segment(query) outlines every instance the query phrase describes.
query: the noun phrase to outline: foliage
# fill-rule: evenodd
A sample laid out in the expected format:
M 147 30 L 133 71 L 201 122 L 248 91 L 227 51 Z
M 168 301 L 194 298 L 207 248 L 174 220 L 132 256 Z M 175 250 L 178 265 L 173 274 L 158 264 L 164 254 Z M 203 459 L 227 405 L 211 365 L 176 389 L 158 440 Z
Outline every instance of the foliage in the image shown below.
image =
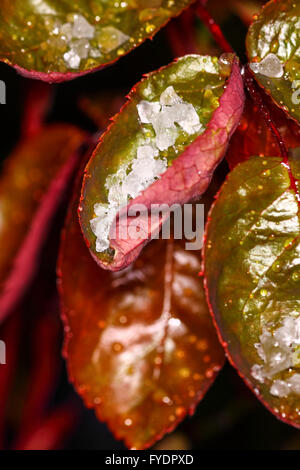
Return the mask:
M 206 1 L 130 0 L 125 3 L 98 0 L 22 2 L 4 0 L 0 15 L 0 59 L 27 77 L 41 80 L 27 87 L 19 143 L 4 163 L 0 179 L 0 239 L 4 248 L 0 254 L 0 334 L 8 345 L 8 363 L 0 366 L 0 447 L 19 448 L 58 448 L 76 422 L 77 408 L 71 399 L 52 407 L 50 397 L 58 372 L 60 335 L 56 314 L 59 294 L 65 341 L 63 350 L 70 381 L 85 403 L 130 449 L 148 448 L 193 412 L 224 365 L 225 355 L 264 406 L 288 425 L 300 428 L 300 352 L 299 181 L 300 177 L 299 50 L 300 0 L 271 0 L 261 8 L 262 0 Z M 113 63 L 163 28 L 176 60 L 144 76 L 131 90 L 125 102 L 122 77 L 117 77 L 119 89 L 105 94 L 98 83 L 96 92 L 84 93 L 78 104 L 90 119 L 88 132 L 71 123 L 52 123 L 49 114 L 59 100 L 53 93 L 54 87 L 42 82 L 67 82 Z M 158 237 L 170 217 L 170 211 L 153 220 L 149 213 L 152 206 L 183 207 L 192 202 L 192 220 L 196 221 L 197 207 L 203 203 L 206 223 L 203 251 L 187 249 L 188 236 L 177 236 L 175 215 L 168 240 Z M 246 44 L 249 64 L 243 64 L 209 11 L 225 24 L 233 11 L 247 32 Z M 31 358 L 25 381 L 20 367 L 13 369 L 24 347 L 21 332 L 27 321 L 26 310 L 33 312 L 28 327 L 33 359 L 43 353 L 47 367 Z M 16 411 L 6 406 L 14 381 L 27 398 Z M 59 250 L 56 289 L 48 280 Z M 13 422 L 13 437 L 9 440 L 5 422 Z M 136 60 L 139 49 L 122 60 Z M 141 214 L 133 211 L 137 205 L 149 211 Z M 68 90 L 69 82 L 54 89 Z M 135 237 L 131 228 L 138 228 L 139 236 Z

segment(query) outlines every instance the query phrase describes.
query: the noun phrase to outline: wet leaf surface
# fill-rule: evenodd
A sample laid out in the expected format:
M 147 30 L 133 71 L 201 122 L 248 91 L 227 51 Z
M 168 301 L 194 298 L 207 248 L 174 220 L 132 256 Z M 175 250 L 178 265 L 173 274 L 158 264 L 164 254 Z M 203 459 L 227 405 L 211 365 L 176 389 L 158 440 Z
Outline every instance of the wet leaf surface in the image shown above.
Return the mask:
M 226 159 L 231 169 L 235 167 L 237 164 L 249 159 L 252 155 L 259 155 L 280 156 L 281 152 L 276 140 L 269 126 L 267 126 L 265 119 L 259 108 L 255 105 L 251 99 L 247 98 L 245 104 L 243 115 L 240 124 L 231 139 L 229 145 L 226 155 Z M 290 118 L 280 109 L 268 99 L 267 104 L 276 126 L 279 130 L 287 149 L 293 149 L 300 146 L 300 126 L 294 120 Z
M 128 101 L 100 141 L 86 168 L 79 211 L 82 230 L 92 255 L 102 268 L 116 271 L 128 266 L 139 254 L 144 246 L 159 229 L 166 215 L 158 221 L 150 216 L 151 204 L 183 204 L 200 196 L 206 189 L 216 166 L 224 155 L 229 139 L 239 122 L 243 108 L 244 100 L 243 86 L 239 66 L 234 56 L 230 54 L 219 59 L 206 56 L 185 56 L 176 62 L 149 75 L 132 90 Z M 149 211 L 140 217 L 127 216 L 139 203 Z M 110 227 L 116 220 L 115 235 L 110 238 Z M 130 231 L 139 223 L 139 232 L 131 236 Z M 118 214 L 118 207 L 123 208 Z
M 91 257 L 82 237 L 76 213 L 78 200 L 74 199 L 64 233 L 59 266 L 61 295 L 65 328 L 65 354 L 71 379 L 87 406 L 94 407 L 98 417 L 106 422 L 117 437 L 124 440 L 128 447 L 141 449 L 149 446 L 175 427 L 188 413 L 193 413 L 195 407 L 213 381 L 224 360 L 223 352 L 218 342 L 206 303 L 201 279 L 198 275 L 200 267 L 200 252 L 186 251 L 184 241 L 154 240 L 147 246 L 138 260 L 125 270 L 115 273 L 100 269 Z
M 47 230 L 47 226 L 52 213 L 59 202 L 59 195 L 64 190 L 64 186 L 75 164 L 75 152 L 85 139 L 85 133 L 70 125 L 52 125 L 42 130 L 35 136 L 22 141 L 8 158 L 4 165 L 0 179 L 0 240 L 4 248 L 0 253 L 0 320 L 7 314 L 8 305 L 15 302 L 18 291 L 24 288 L 27 274 L 32 274 L 33 267 L 36 262 L 35 256 L 43 242 L 43 237 Z M 37 221 L 37 215 L 40 204 L 42 208 Z M 51 194 L 47 194 L 52 183 L 53 187 Z
M 170 18 L 179 14 L 182 10 L 190 5 L 195 0 L 129 0 L 125 2 L 116 2 L 112 0 L 81 0 L 75 3 L 70 0 L 61 1 L 55 0 L 43 0 L 39 1 L 27 0 L 2 0 L 0 16 L 0 58 L 7 63 L 16 67 L 22 74 L 50 82 L 57 82 L 67 80 L 96 69 L 114 61 L 138 45 L 147 38 L 151 38 Z
M 250 62 L 250 66 L 259 84 L 271 95 L 275 102 L 300 123 L 299 99 L 300 93 L 300 61 L 298 51 L 300 42 L 299 37 L 300 0 L 285 0 L 279 1 L 272 0 L 265 5 L 255 21 L 251 26 L 248 33 L 246 42 L 247 52 Z
M 222 189 L 210 213 L 206 236 L 205 253 L 205 279 L 209 301 L 218 327 L 220 336 L 230 360 L 263 403 L 279 418 L 295 426 L 300 427 L 300 364 L 299 356 L 300 334 L 300 312 L 299 215 L 299 182 L 300 170 L 299 157 L 295 156 L 290 159 L 291 172 L 279 157 L 254 157 L 236 167 L 230 174 Z

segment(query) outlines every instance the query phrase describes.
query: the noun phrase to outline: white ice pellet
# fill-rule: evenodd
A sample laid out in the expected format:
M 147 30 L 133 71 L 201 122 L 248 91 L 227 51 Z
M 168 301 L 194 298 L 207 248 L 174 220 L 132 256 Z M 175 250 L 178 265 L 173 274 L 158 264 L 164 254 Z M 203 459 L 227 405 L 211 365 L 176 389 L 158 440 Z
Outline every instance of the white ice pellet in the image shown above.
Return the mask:
M 286 397 L 289 393 L 290 391 L 288 383 L 284 382 L 286 381 L 279 380 L 275 380 L 272 385 L 270 389 L 270 393 L 275 396 L 280 397 Z
M 143 159 L 150 159 L 158 155 L 158 152 L 156 148 L 150 145 L 144 145 L 137 148 L 137 158 L 138 160 Z M 133 164 L 134 165 L 135 161 Z
M 264 364 L 260 365 L 256 363 L 251 369 L 251 375 L 262 384 L 266 379 L 271 380 L 276 375 L 300 364 L 299 352 L 300 338 L 300 317 L 286 317 L 280 326 L 276 329 L 272 333 L 265 328 L 260 336 L 260 343 L 255 344 L 259 357 L 263 360 Z M 275 379 L 270 389 L 270 393 L 279 397 L 285 397 L 291 393 L 300 394 L 300 374 L 296 374 L 285 380 Z
M 160 104 L 163 105 L 171 106 L 171 105 L 182 102 L 182 100 L 177 94 L 175 91 L 173 86 L 168 86 L 161 95 L 160 98 Z
M 94 211 L 96 215 L 96 216 L 100 217 L 104 217 L 107 213 L 108 209 L 108 205 L 100 204 L 96 203 L 94 206 Z
M 71 49 L 74 50 L 77 55 L 79 55 L 80 58 L 83 59 L 87 58 L 89 55 L 89 51 L 90 47 L 89 42 L 87 39 L 78 39 L 72 43 L 72 45 Z
M 284 72 L 284 68 L 279 58 L 275 54 L 271 53 L 270 53 L 260 62 L 255 63 L 255 62 L 249 64 L 250 67 L 254 73 L 259 73 L 270 78 L 279 78 L 283 76 Z
M 200 131 L 202 126 L 201 126 L 198 115 L 193 105 L 191 104 L 181 103 L 183 104 L 177 104 L 174 106 L 175 110 L 178 114 L 178 117 L 176 117 L 176 121 L 183 129 L 183 130 L 189 134 L 192 134 Z
M 101 57 L 101 53 L 98 49 L 94 48 L 92 48 L 91 47 L 89 56 L 93 58 L 97 58 Z
M 71 69 L 78 69 L 82 59 L 86 59 L 90 56 L 95 58 L 101 56 L 101 53 L 95 48 L 91 48 L 90 39 L 94 38 L 95 32 L 94 26 L 90 25 L 86 19 L 81 15 L 75 14 L 73 17 L 73 22 L 65 23 L 59 26 L 59 33 L 61 37 L 69 46 L 69 50 L 63 56 L 66 63 Z
M 139 117 L 142 123 L 147 123 L 147 124 L 151 123 L 152 119 L 160 112 L 161 107 L 159 103 L 157 102 L 150 102 L 143 100 L 137 105 L 137 108 L 139 116 Z
M 136 158 L 129 164 L 122 165 L 115 174 L 108 177 L 105 184 L 108 194 L 108 205 L 95 204 L 94 210 L 97 217 L 91 220 L 91 228 L 97 238 L 96 251 L 103 252 L 108 248 L 110 228 L 118 211 L 128 203 L 129 198 L 133 199 L 154 182 L 167 170 L 168 163 L 166 158 L 159 157 L 159 151 L 166 150 L 175 144 L 180 131 L 179 126 L 190 135 L 201 130 L 201 124 L 197 113 L 192 104 L 184 102 L 176 93 L 171 85 L 161 95 L 159 101 L 151 102 L 144 100 L 137 104 L 138 116 L 142 124 L 152 125 L 155 135 L 150 144 L 145 137 L 145 143 L 137 148 Z
M 295 374 L 284 381 L 282 380 L 278 380 L 278 379 L 274 381 L 271 387 L 270 392 L 272 395 L 280 397 L 286 397 L 291 394 L 300 394 L 300 374 L 295 373 Z
M 285 318 L 282 327 L 278 328 L 274 333 L 274 338 L 280 343 L 286 346 L 290 346 L 291 344 L 300 345 L 300 317 L 298 318 Z
M 258 382 L 263 383 L 265 378 L 265 376 L 263 370 L 263 366 L 261 365 L 255 364 L 251 369 L 251 374 Z
M 96 251 L 98 252 L 102 252 L 108 249 L 109 247 L 109 239 L 107 238 L 97 238 L 96 243 Z
M 62 25 L 59 32 L 60 32 L 61 36 L 67 41 L 71 41 L 73 37 L 73 31 L 72 24 L 70 23 L 66 23 Z
M 159 150 L 162 151 L 166 150 L 170 147 L 174 145 L 178 136 L 178 132 L 176 128 L 175 127 L 163 128 L 157 126 L 155 127 L 156 135 L 156 143 Z
M 75 14 L 74 16 L 73 23 L 73 36 L 77 38 L 87 38 L 91 39 L 94 37 L 95 33 L 95 27 L 90 24 L 82 15 Z
M 114 27 L 110 26 L 106 26 L 102 28 L 102 33 L 105 37 L 109 38 L 109 41 L 104 41 L 103 46 L 100 41 L 101 48 L 102 46 L 103 48 L 105 53 L 109 53 L 117 48 L 121 46 L 131 38 L 126 34 Z
M 288 379 L 288 381 L 290 388 L 291 392 L 298 394 L 300 394 L 300 374 L 298 373 L 296 373 Z
M 71 49 L 63 55 L 64 59 L 68 66 L 73 69 L 78 69 L 80 65 L 81 59 L 81 57 L 72 49 Z
M 116 183 L 109 188 L 108 196 L 108 200 L 110 204 L 117 207 L 121 207 L 127 203 L 127 196 L 125 192 L 124 194 L 124 190 L 122 184 Z

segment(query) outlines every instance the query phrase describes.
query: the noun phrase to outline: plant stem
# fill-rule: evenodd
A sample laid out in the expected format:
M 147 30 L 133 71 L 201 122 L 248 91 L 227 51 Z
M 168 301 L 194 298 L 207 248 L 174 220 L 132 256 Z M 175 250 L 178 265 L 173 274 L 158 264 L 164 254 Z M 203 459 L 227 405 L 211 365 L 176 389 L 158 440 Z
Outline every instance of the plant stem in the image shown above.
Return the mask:
M 288 152 L 285 144 L 281 135 L 272 118 L 270 111 L 268 107 L 263 100 L 260 91 L 258 89 L 251 72 L 250 71 L 248 65 L 246 65 L 243 70 L 243 74 L 244 82 L 246 88 L 254 102 L 262 112 L 266 123 L 271 130 L 276 140 L 281 152 L 282 158 L 284 163 L 288 163 Z
M 205 24 L 212 34 L 217 44 L 219 45 L 223 52 L 234 53 L 234 50 L 224 36 L 222 31 L 219 25 L 217 24 L 208 11 L 202 4 L 198 2 L 196 6 L 196 13 L 200 20 Z

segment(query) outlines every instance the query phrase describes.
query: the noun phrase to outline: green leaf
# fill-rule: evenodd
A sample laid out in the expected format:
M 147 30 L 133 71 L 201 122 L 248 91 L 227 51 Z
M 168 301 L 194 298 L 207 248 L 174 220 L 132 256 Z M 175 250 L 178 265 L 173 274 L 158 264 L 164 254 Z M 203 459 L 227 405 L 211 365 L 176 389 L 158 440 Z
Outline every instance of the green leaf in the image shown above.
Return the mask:
M 300 428 L 300 242 L 299 194 L 300 158 L 291 157 L 290 162 L 291 168 L 277 157 L 252 157 L 251 159 L 237 166 L 229 176 L 222 189 L 211 211 L 207 228 L 205 251 L 205 279 L 208 297 L 223 344 L 231 361 L 248 384 L 268 408 L 281 419 Z
M 79 213 L 83 233 L 92 255 L 102 268 L 114 270 L 119 270 L 129 265 L 138 255 L 143 247 L 157 232 L 157 227 L 147 216 L 137 222 L 143 224 L 138 237 L 130 237 L 129 224 L 134 224 L 136 219 L 128 217 L 127 222 L 119 215 L 117 222 L 116 237 L 112 238 L 110 234 L 110 228 L 121 207 L 124 211 L 136 204 L 142 204 L 150 213 L 152 204 L 182 204 L 198 197 L 206 190 L 214 170 L 224 155 L 229 139 L 239 123 L 244 103 L 243 84 L 237 59 L 233 54 L 221 56 L 219 60 L 215 57 L 191 55 L 183 57 L 174 63 L 148 75 L 133 89 L 129 96 L 129 100 L 101 139 L 86 168 Z M 144 119 L 143 114 L 150 107 L 151 118 Z M 123 231 L 124 236 L 117 235 Z
M 103 66 L 116 60 L 137 46 L 147 38 L 151 38 L 169 19 L 181 13 L 183 9 L 189 6 L 195 0 L 129 0 L 125 2 L 117 2 L 113 0 L 80 0 L 76 2 L 69 0 L 41 0 L 37 1 L 25 0 L 2 0 L 0 15 L 0 59 L 7 63 L 16 67 L 22 74 L 50 82 L 55 82 L 67 80 Z
M 279 1 L 272 0 L 265 5 L 255 21 L 251 26 L 248 33 L 246 42 L 247 52 L 250 62 L 250 66 L 258 82 L 272 97 L 277 105 L 281 107 L 300 123 L 300 62 L 299 49 L 300 45 L 299 32 L 300 0 L 285 0 Z

